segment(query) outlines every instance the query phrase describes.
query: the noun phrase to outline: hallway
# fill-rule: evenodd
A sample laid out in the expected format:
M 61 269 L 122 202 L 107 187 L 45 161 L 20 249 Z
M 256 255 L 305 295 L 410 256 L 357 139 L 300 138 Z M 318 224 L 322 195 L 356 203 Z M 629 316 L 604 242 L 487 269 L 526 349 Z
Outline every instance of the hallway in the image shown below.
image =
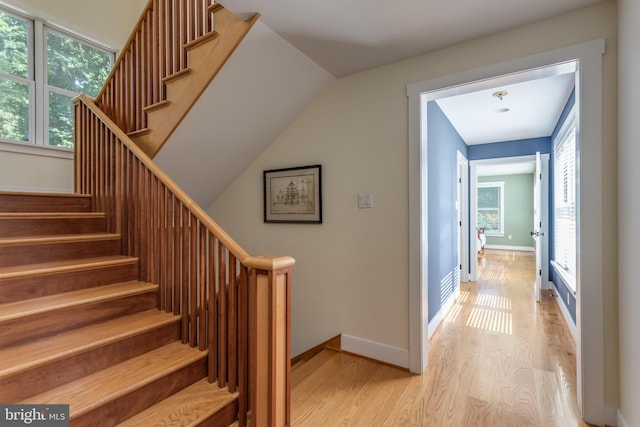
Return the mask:
M 536 303 L 533 294 L 535 262 L 533 253 L 487 250 L 479 263 L 479 281 L 462 283 L 460 298 L 447 315 L 430 342 L 429 366 L 424 376 L 416 376 L 401 370 L 347 354 L 327 350 L 292 372 L 292 426 L 457 426 L 553 426 L 562 427 L 587 426 L 579 420 L 576 398 L 575 346 L 552 296 L 544 291 L 541 303 Z

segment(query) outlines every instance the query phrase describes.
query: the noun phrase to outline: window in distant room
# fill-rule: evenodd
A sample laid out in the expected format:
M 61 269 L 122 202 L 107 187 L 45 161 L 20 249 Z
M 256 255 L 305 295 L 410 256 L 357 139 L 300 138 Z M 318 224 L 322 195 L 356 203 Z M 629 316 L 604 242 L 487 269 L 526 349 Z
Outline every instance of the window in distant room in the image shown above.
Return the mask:
M 477 185 L 477 228 L 485 227 L 485 235 L 500 235 L 504 234 L 504 182 L 479 182 Z

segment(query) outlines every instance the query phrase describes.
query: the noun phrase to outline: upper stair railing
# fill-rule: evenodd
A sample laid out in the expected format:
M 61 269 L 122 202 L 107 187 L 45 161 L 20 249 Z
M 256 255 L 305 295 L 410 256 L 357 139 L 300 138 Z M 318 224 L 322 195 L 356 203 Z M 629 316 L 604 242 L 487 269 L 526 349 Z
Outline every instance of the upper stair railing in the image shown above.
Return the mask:
M 127 135 L 146 129 L 146 118 L 145 109 L 151 109 L 165 100 L 165 80 L 178 76 L 187 69 L 187 53 L 190 45 L 215 35 L 213 18 L 216 5 L 215 0 L 149 0 L 138 22 L 113 68 L 103 88 L 96 98 L 96 103 Z
M 122 254 L 139 257 L 139 280 L 159 284 L 159 308 L 182 317 L 182 341 L 207 352 L 209 381 L 239 393 L 239 419 L 241 427 L 248 425 L 249 410 L 251 427 L 290 426 L 290 297 L 292 258 L 271 256 L 251 257 L 235 242 L 182 190 L 88 97 L 82 95 L 75 100 L 75 192 L 83 194 L 92 194 L 94 209 L 107 213 L 107 231 L 122 235 Z

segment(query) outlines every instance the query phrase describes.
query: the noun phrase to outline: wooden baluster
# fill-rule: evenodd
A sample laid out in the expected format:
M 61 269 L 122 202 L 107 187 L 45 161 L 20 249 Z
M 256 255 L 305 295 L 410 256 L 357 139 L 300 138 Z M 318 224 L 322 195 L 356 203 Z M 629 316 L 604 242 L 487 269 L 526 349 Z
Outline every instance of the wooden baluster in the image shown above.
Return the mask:
M 198 346 L 201 351 L 206 350 L 208 342 L 207 337 L 207 291 L 206 293 L 207 285 L 207 237 L 206 235 L 207 231 L 203 224 L 199 224 L 199 302 L 198 306 L 199 322 Z
M 227 249 L 219 242 L 218 247 L 218 317 L 218 383 L 219 387 L 224 387 L 227 382 L 227 295 L 227 280 L 226 275 L 227 271 L 226 264 Z
M 241 265 L 238 287 L 238 382 L 239 396 L 238 401 L 239 421 L 240 427 L 247 427 L 247 416 L 249 408 L 249 400 L 250 396 L 249 383 L 249 298 L 248 271 L 246 266 Z
M 189 255 L 190 259 L 190 281 L 189 298 L 190 302 L 189 306 L 190 320 L 190 344 L 193 348 L 197 346 L 197 331 L 198 323 L 197 319 L 198 311 L 198 277 L 197 269 L 198 255 L 197 251 L 198 247 L 198 220 L 192 215 L 190 215 L 190 229 L 191 233 L 190 238 L 190 251 Z
M 187 20 L 188 13 L 187 6 L 185 2 L 180 2 L 180 9 L 181 9 L 179 25 L 180 33 L 180 37 L 178 41 L 178 49 L 180 56 L 180 63 L 179 70 L 187 69 L 186 52 L 184 46 L 188 41 L 188 32 L 189 30 Z
M 182 290 L 181 273 L 182 257 L 181 253 L 182 245 L 182 223 L 181 215 L 182 211 L 180 202 L 174 198 L 174 263 L 173 274 L 174 274 L 173 314 L 180 314 L 181 290 Z
M 188 211 L 186 207 L 182 205 L 182 257 L 182 275 L 181 298 L 182 330 L 182 342 L 186 344 L 189 342 L 189 267 L 190 264 L 189 259 L 189 239 L 190 235 L 189 228 L 189 223 L 190 219 L 188 215 Z
M 164 92 L 162 80 L 166 75 L 165 73 L 166 55 L 166 47 L 165 43 L 167 27 L 166 26 L 166 0 L 159 0 L 158 5 L 159 9 L 158 14 L 157 58 L 158 62 L 157 61 L 156 103 L 164 99 Z
M 217 369 L 217 321 L 216 300 L 217 296 L 216 279 L 217 258 L 216 255 L 216 240 L 213 234 L 208 233 L 209 238 L 208 269 L 208 280 L 209 284 L 208 291 L 208 343 L 208 381 L 211 383 L 215 382 Z
M 237 305 L 237 262 L 235 256 L 229 253 L 229 283 L 227 311 L 228 311 L 227 321 L 228 325 L 228 386 L 230 392 L 235 392 L 237 388 L 237 365 L 238 361 L 237 342 L 237 316 L 238 312 Z
M 149 237 L 150 241 L 149 248 L 149 257 L 150 275 L 149 282 L 156 284 L 159 284 L 158 267 L 158 262 L 159 254 L 158 250 L 159 242 L 159 211 L 158 188 L 157 178 L 150 174 L 149 187 L 150 198 L 149 221 Z M 162 297 L 162 290 L 160 290 L 161 295 Z
M 150 94 L 150 101 L 148 105 L 154 104 L 159 101 L 159 92 L 158 88 L 159 76 L 159 51 L 160 29 L 160 18 L 159 1 L 155 1 L 156 4 L 152 12 L 151 27 L 152 36 L 151 41 L 151 74 L 150 85 L 151 89 Z
M 76 123 L 74 127 L 74 148 L 75 152 L 74 159 L 74 193 L 82 193 L 82 164 L 83 146 L 82 133 L 83 129 L 82 108 L 82 103 L 75 103 L 73 107 L 74 121 Z
M 163 190 L 164 210 L 164 220 L 162 244 L 162 261 L 161 265 L 163 269 L 162 276 L 162 281 L 164 284 L 166 294 L 164 307 L 167 312 L 169 311 L 171 306 L 172 290 L 171 282 L 172 274 L 171 268 L 172 266 L 172 258 L 171 249 L 173 245 L 172 241 L 173 235 L 171 227 L 173 202 L 173 198 L 164 184 L 162 186 Z

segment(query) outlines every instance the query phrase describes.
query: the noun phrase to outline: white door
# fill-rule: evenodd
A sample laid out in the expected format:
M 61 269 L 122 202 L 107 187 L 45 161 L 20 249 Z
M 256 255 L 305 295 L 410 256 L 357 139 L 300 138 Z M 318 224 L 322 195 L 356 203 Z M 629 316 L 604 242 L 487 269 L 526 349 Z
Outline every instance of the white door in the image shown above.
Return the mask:
M 535 241 L 536 278 L 535 283 L 535 296 L 538 303 L 541 299 L 542 275 L 542 243 L 544 234 L 542 226 L 542 169 L 540 152 L 536 152 L 536 161 L 534 181 L 534 220 L 533 229 L 531 235 Z

